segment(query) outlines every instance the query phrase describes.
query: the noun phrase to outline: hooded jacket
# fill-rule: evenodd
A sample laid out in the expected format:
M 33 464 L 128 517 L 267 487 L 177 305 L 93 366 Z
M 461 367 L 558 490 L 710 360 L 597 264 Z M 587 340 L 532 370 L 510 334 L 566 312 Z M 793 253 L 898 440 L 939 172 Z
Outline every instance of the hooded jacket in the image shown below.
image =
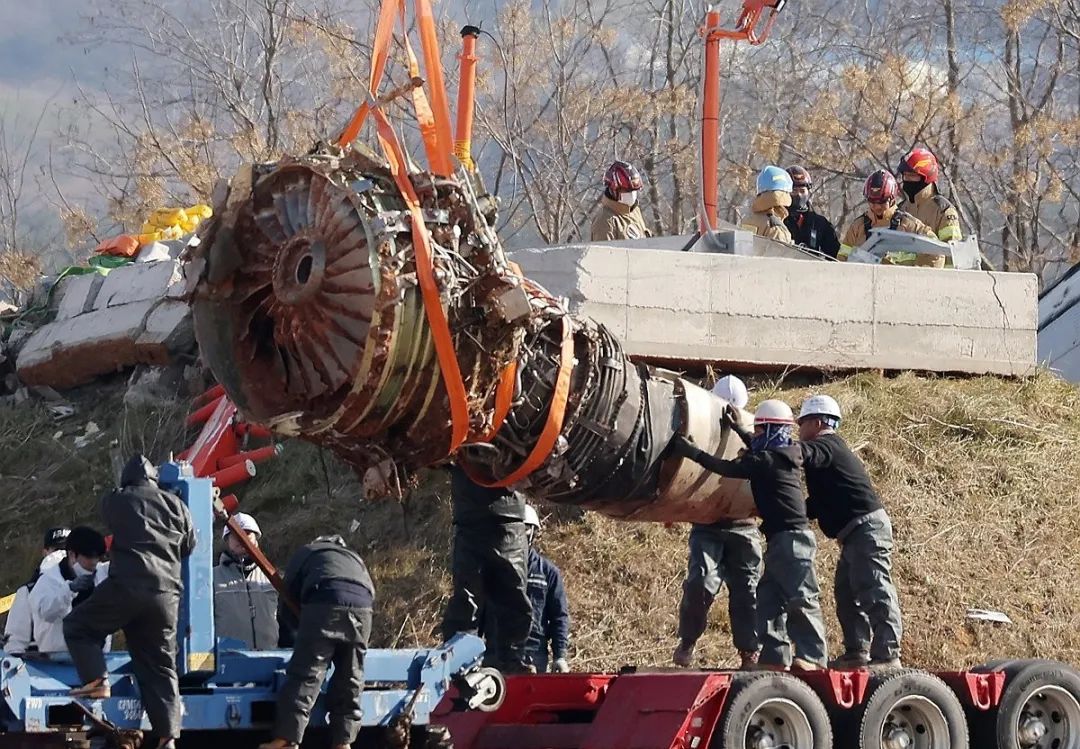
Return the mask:
M 106 494 L 101 499 L 101 514 L 113 537 L 110 553 L 111 563 L 110 578 L 132 590 L 151 593 L 178 593 L 181 589 L 181 560 L 191 554 L 197 542 L 189 511 L 179 497 L 158 487 L 156 469 L 140 454 L 130 460 L 122 472 L 120 488 Z
M 592 221 L 590 239 L 595 242 L 628 239 L 637 239 L 651 237 L 652 233 L 647 227 L 640 209 L 639 205 L 628 206 L 605 195 L 601 199 L 601 203 Z
M 279 628 L 277 620 L 278 595 L 271 582 L 256 564 L 249 562 L 240 562 L 227 553 L 223 553 L 213 571 L 215 628 L 217 637 L 230 638 L 243 642 L 247 650 L 267 650 L 276 648 L 279 641 Z
M 23 653 L 36 650 L 37 643 L 30 602 L 30 596 L 36 584 L 47 570 L 56 565 L 67 556 L 65 550 L 57 550 L 50 553 L 43 558 L 34 574 L 29 581 L 17 589 L 5 626 L 3 646 L 4 651 L 10 653 Z
M 46 653 L 62 653 L 68 650 L 63 631 L 63 620 L 77 603 L 75 593 L 70 590 L 69 583 L 74 580 L 76 574 L 69 564 L 66 555 L 61 561 L 44 572 L 34 587 L 30 595 L 30 606 L 38 652 Z M 94 575 L 95 587 L 101 583 L 109 574 L 109 563 L 103 563 L 98 565 Z M 88 597 L 89 593 L 79 595 L 78 603 Z M 106 651 L 109 644 L 107 640 Z
M 784 191 L 767 191 L 757 195 L 751 206 L 752 214 L 742 220 L 740 227 L 761 236 L 790 244 L 792 240 L 791 235 L 785 223 L 788 213 L 787 207 L 791 205 L 791 194 Z

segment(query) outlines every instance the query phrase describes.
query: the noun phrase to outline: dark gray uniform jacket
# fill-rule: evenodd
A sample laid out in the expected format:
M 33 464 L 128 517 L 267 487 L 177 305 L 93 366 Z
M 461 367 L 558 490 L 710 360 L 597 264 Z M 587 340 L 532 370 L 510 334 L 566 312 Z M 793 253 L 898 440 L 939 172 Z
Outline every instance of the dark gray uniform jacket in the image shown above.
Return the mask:
M 178 593 L 181 589 L 181 560 L 192 552 L 197 542 L 189 510 L 176 495 L 161 489 L 149 480 L 142 466 L 133 459 L 125 468 L 121 478 L 121 488 L 104 495 L 101 500 L 101 514 L 113 537 L 110 553 L 110 577 L 133 591 Z

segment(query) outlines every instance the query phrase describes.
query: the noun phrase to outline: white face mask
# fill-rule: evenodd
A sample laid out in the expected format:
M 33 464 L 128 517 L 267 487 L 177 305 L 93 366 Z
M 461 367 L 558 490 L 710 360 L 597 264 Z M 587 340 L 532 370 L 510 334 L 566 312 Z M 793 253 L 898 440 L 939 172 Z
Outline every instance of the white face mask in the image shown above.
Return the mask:
M 628 206 L 633 206 L 637 204 L 638 200 L 638 191 L 630 191 L 619 194 L 619 202 Z
M 86 576 L 94 574 L 94 570 L 88 570 L 83 567 L 78 563 L 72 564 L 72 569 L 77 576 Z

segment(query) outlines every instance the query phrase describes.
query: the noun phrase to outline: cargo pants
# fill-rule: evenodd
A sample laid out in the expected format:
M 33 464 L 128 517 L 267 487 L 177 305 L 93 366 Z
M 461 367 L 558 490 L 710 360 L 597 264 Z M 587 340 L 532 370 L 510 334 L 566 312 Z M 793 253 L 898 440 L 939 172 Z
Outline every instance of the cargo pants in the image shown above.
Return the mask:
M 105 639 L 120 629 L 124 632 L 141 700 L 154 734 L 162 738 L 178 738 L 181 733 L 181 707 L 176 666 L 177 650 L 177 624 L 179 612 L 179 594 L 173 593 L 133 590 L 111 578 L 106 578 L 82 604 L 73 609 L 63 622 L 63 631 L 72 660 L 83 685 L 107 675 L 103 651 Z
M 902 633 L 901 616 L 897 592 L 891 578 L 891 555 L 893 547 L 893 529 L 886 511 L 882 509 L 858 518 L 842 530 L 838 536 L 841 552 L 835 575 L 836 614 L 842 629 L 846 654 L 868 654 L 872 660 L 887 660 L 899 658 Z
M 524 665 L 524 644 L 532 626 L 532 611 L 527 592 L 528 541 L 525 523 L 513 521 L 455 525 L 452 559 L 453 590 L 443 618 L 442 631 L 444 642 L 460 632 L 479 634 L 485 611 L 497 614 L 498 634 L 493 638 L 497 644 L 492 663 L 508 670 L 520 670 Z
M 762 646 L 759 661 L 762 665 L 790 666 L 793 656 L 810 662 L 823 667 L 827 664 L 827 649 L 823 617 L 820 605 L 820 592 L 814 564 L 816 540 L 812 530 L 790 530 L 772 534 L 767 538 L 763 575 L 757 590 L 758 632 Z
M 285 679 L 278 697 L 274 736 L 296 744 L 301 743 L 310 718 L 311 710 L 319 695 L 328 667 L 332 663 L 334 668 L 326 693 L 330 746 L 350 745 L 356 740 L 361 724 L 360 697 L 363 690 L 363 666 L 372 624 L 372 610 L 325 604 L 307 604 L 302 607 L 293 652 L 287 667 Z
M 693 646 L 707 628 L 708 613 L 715 598 L 725 583 L 728 587 L 728 607 L 734 647 L 741 652 L 753 652 L 758 649 L 756 599 L 758 582 L 761 574 L 762 550 L 760 534 L 756 527 L 749 526 L 724 529 L 703 525 L 694 525 L 689 536 L 689 550 L 688 569 L 679 610 L 679 637 L 684 647 Z

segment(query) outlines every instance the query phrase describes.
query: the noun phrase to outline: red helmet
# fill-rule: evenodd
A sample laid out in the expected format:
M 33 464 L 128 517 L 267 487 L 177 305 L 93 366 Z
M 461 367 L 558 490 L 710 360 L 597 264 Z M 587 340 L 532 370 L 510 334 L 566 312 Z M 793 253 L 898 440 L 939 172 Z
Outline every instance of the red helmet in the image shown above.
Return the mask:
M 639 190 L 643 189 L 643 181 L 637 170 L 629 163 L 617 160 L 610 165 L 604 176 L 604 184 L 610 192 L 617 195 L 621 193 Z
M 899 193 L 898 184 L 894 175 L 886 170 L 879 170 L 872 173 L 867 179 L 864 186 L 864 196 L 869 203 L 882 203 L 895 202 Z
M 901 176 L 908 172 L 920 175 L 926 183 L 932 184 L 937 182 L 939 171 L 939 164 L 932 152 L 925 148 L 915 148 L 902 158 L 897 169 L 897 175 Z
M 813 180 L 811 175 L 807 169 L 800 165 L 792 165 L 787 170 L 792 179 L 794 187 L 800 187 L 805 186 L 808 190 L 812 190 L 813 186 Z

